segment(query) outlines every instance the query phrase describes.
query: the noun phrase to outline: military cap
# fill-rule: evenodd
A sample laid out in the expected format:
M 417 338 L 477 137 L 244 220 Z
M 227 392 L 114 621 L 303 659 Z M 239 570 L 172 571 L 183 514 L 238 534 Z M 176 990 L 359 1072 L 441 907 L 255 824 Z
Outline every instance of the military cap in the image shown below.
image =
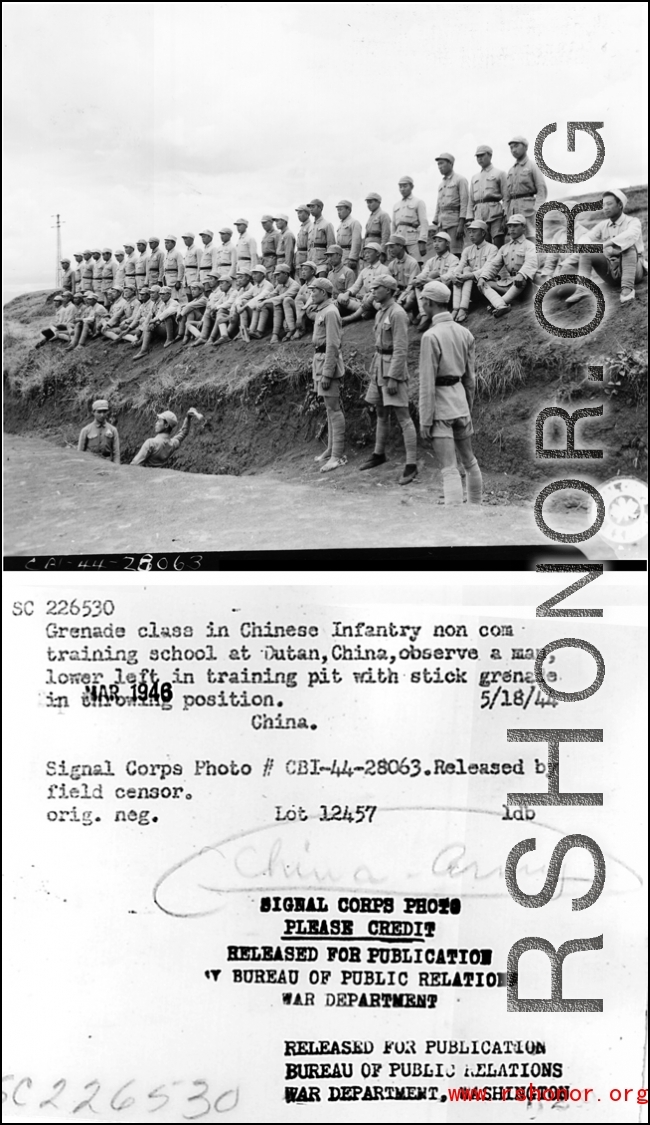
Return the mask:
M 252 276 L 252 269 L 250 265 L 243 264 L 239 264 L 237 270 L 238 275 Z
M 204 229 L 199 232 L 199 235 L 207 235 L 211 237 L 213 237 L 213 231 L 209 229 Z
M 297 212 L 302 211 L 308 211 L 308 205 L 306 204 L 302 204 L 295 208 L 296 213 Z
M 507 143 L 510 144 L 520 143 L 528 146 L 529 143 L 527 138 L 522 135 L 516 135 Z
M 269 214 L 263 214 L 261 220 L 262 222 L 269 221 L 274 222 L 274 216 L 273 216 Z
M 151 292 L 150 287 L 147 285 L 143 285 L 140 289 L 140 294 L 149 293 Z
M 437 161 L 444 160 L 453 163 L 455 162 L 455 158 L 450 152 L 444 152 L 434 159 Z
M 308 205 L 308 207 L 313 206 L 318 206 L 323 207 L 324 205 L 323 201 L 318 198 L 313 198 Z
M 619 189 L 608 189 L 602 192 L 603 195 L 611 195 L 618 199 L 625 209 L 627 202 L 627 197 L 624 192 Z
M 186 238 L 194 238 L 195 236 L 193 232 L 185 231 L 181 237 Z
M 371 283 L 371 288 L 373 289 L 382 286 L 389 289 L 394 290 L 398 288 L 398 281 L 390 274 L 381 274 L 376 276 Z
M 433 233 L 433 239 L 441 239 L 445 241 L 451 245 L 451 238 L 449 234 L 445 231 L 440 230 Z
M 158 414 L 157 418 L 164 421 L 173 426 L 175 426 L 178 424 L 178 420 L 176 414 L 171 411 L 165 411 Z
M 128 291 L 136 292 L 136 285 L 132 282 L 125 282 L 123 291 L 125 292 Z M 144 287 L 143 289 L 142 291 L 144 291 Z
M 343 253 L 343 248 L 337 244 L 332 244 L 325 249 L 326 256 L 333 253 Z
M 441 281 L 432 280 L 424 285 L 421 291 L 421 296 L 440 304 L 448 303 L 450 296 L 450 290 Z
M 80 290 L 73 295 L 73 301 L 82 301 L 84 298 L 84 294 Z
M 477 219 L 468 224 L 467 229 L 480 229 L 486 232 L 488 231 L 488 227 L 486 223 L 482 220 Z
M 507 226 L 515 223 L 520 224 L 526 226 L 526 218 L 522 214 L 516 213 L 507 218 L 506 223 Z
M 61 264 L 70 264 L 70 259 L 66 257 L 65 257 L 61 259 L 60 258 Z
M 111 284 L 113 285 L 109 286 L 109 291 L 113 291 L 115 292 L 122 293 L 123 291 L 123 287 L 119 285 L 115 284 Z
M 56 294 L 53 298 L 54 303 L 55 302 L 62 302 L 64 298 L 61 294 Z
M 98 248 L 96 248 L 91 251 L 92 254 L 100 254 L 103 252 Z
M 160 287 L 160 289 L 161 293 L 165 292 L 166 293 L 171 293 L 172 291 L 171 287 L 166 285 L 164 285 Z
M 92 254 L 93 252 L 92 250 L 88 249 L 87 249 L 83 251 L 83 254 Z
M 326 278 L 320 277 L 314 279 L 309 286 L 310 289 L 320 289 L 330 296 L 333 294 L 333 287 L 331 282 Z
M 138 245 L 142 244 L 146 246 L 148 240 L 142 237 L 137 239 L 136 244 L 137 245 Z M 124 245 L 133 245 L 128 243 Z
M 414 181 L 411 176 L 406 175 L 399 178 L 398 184 L 409 183 L 414 187 Z
M 301 267 L 306 266 L 310 268 L 315 272 L 318 270 L 318 264 L 311 260 L 307 260 L 302 263 Z
M 289 264 L 285 261 L 279 261 L 275 268 L 275 273 L 282 272 L 289 274 L 291 273 L 291 268 Z
M 483 144 L 479 144 L 475 152 L 476 156 L 486 153 L 492 155 L 494 150 L 489 145 Z
M 232 228 L 226 226 L 219 229 L 218 233 L 221 234 L 226 233 L 232 235 L 233 231 L 232 232 Z
M 156 236 L 152 236 L 147 240 L 149 243 L 154 242 L 160 243 L 160 239 Z
M 198 278 L 190 282 L 190 288 L 201 288 L 203 282 L 199 279 Z
M 112 249 L 107 247 L 104 247 L 102 251 L 102 253 L 107 253 L 112 254 Z
M 382 201 L 382 197 L 379 193 L 371 192 L 366 195 L 365 201 L 373 200 L 377 200 L 380 204 Z
M 395 234 L 387 241 L 387 245 L 394 245 L 407 246 L 406 241 L 404 237 L 400 235 Z
M 382 252 L 382 248 L 380 244 L 374 241 L 366 242 L 364 249 L 372 249 L 380 253 Z
M 155 290 L 158 291 L 162 288 L 161 287 L 158 283 L 154 283 L 149 287 L 149 291 L 152 292 Z
M 88 300 L 98 300 L 97 294 L 92 291 L 87 291 L 85 294 L 85 299 Z
M 235 220 L 235 226 L 242 225 L 248 225 L 248 220 L 245 218 L 238 218 L 239 219 Z
M 120 256 L 124 257 L 124 249 L 120 247 L 118 247 L 115 252 L 115 256 L 122 255 Z
M 103 399 L 98 399 L 93 402 L 91 409 L 94 410 L 109 410 L 109 404 L 107 400 Z
M 274 218 L 275 221 L 280 220 L 288 222 L 288 215 L 284 213 L 278 213 Z
M 256 265 L 251 266 L 250 270 L 251 274 L 258 272 L 266 275 L 267 271 L 265 266 L 261 263 L 257 263 Z
M 167 235 L 164 240 L 167 241 L 173 241 L 175 244 L 177 241 L 177 236 L 173 235 Z
M 83 252 L 74 252 L 74 257 L 77 258 L 83 257 Z
M 342 199 L 337 203 L 336 208 L 343 207 L 349 208 L 352 211 L 352 205 L 351 201 L 346 199 Z

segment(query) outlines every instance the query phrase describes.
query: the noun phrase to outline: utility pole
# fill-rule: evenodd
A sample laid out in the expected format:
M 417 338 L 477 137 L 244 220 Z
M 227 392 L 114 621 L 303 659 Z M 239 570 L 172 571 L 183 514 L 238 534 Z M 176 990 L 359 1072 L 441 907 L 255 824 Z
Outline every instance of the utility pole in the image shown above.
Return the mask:
M 61 258 L 62 254 L 61 241 L 61 225 L 60 214 L 57 213 L 54 217 L 56 218 L 56 260 L 55 283 L 56 287 L 60 289 L 61 283 Z

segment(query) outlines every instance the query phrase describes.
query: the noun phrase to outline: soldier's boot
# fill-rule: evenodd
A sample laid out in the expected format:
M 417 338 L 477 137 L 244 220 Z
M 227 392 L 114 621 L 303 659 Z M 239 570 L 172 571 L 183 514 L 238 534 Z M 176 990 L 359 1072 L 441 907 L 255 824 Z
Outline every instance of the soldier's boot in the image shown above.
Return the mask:
M 165 349 L 176 343 L 177 323 L 174 317 L 167 317 L 164 322 L 166 338 L 163 348 Z
M 191 346 L 195 347 L 207 345 L 211 330 L 211 322 L 208 318 L 204 316 L 203 321 L 203 325 L 200 330 L 197 329 L 191 326 L 190 329 L 195 337 L 196 337 Z
M 81 334 L 78 341 L 77 347 L 85 347 L 88 338 L 90 334 L 90 325 L 87 323 L 83 323 L 81 330 Z
M 81 324 L 76 324 L 73 335 L 71 340 L 64 350 L 66 351 L 73 350 L 76 346 L 80 337 L 81 333 Z
M 287 338 L 290 338 L 296 330 L 296 323 L 295 308 L 291 299 L 285 299 L 282 306 L 287 328 Z
M 153 329 L 148 329 L 143 332 L 140 351 L 133 357 L 133 362 L 136 362 L 146 356 L 149 352 L 153 335 Z
M 487 285 L 483 291 L 485 298 L 495 311 L 495 315 L 501 316 L 510 311 L 511 307 L 496 290 L 494 290 L 491 286 Z
M 273 307 L 273 327 L 271 339 L 271 344 L 279 344 L 284 320 L 284 310 L 281 303 Z

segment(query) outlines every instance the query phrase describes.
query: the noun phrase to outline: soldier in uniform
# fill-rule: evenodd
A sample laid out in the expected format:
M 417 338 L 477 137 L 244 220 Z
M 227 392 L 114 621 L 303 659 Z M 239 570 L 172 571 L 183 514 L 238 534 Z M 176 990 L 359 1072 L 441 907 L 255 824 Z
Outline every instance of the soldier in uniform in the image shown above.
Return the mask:
M 237 228 L 239 234 L 239 238 L 236 245 L 237 265 L 238 271 L 240 265 L 248 266 L 252 269 L 258 263 L 257 246 L 256 241 L 248 232 L 248 220 L 244 218 L 239 218 L 234 224 Z
M 109 301 L 108 308 L 108 315 L 101 326 L 100 330 L 101 334 L 114 341 L 116 338 L 116 332 L 127 318 L 130 311 L 129 301 L 125 297 L 123 289 L 116 286 L 112 285 L 108 292 Z M 133 290 L 129 288 L 128 292 L 132 294 Z
M 627 198 L 624 192 L 618 189 L 609 189 L 603 193 L 603 212 L 606 218 L 591 229 L 591 240 L 604 246 L 602 254 L 589 255 L 589 261 L 598 275 L 609 285 L 620 289 L 620 303 L 625 304 L 635 299 L 635 285 L 642 280 L 644 273 L 644 246 L 641 224 L 638 218 L 625 214 Z M 566 303 L 573 303 L 575 297 L 569 297 Z
M 247 329 L 241 319 L 241 315 L 249 299 L 253 295 L 252 274 L 252 267 L 245 261 L 238 269 L 236 280 L 236 286 L 233 297 L 228 324 L 228 334 L 231 339 L 237 334 L 245 342 L 250 342 Z
M 515 162 L 507 172 L 506 183 L 505 208 L 506 218 L 510 218 L 515 213 L 524 215 L 526 225 L 525 236 L 534 241 L 536 236 L 536 212 L 547 197 L 547 188 L 545 179 L 535 163 L 527 155 L 528 143 L 527 138 L 517 134 L 508 144 Z
M 194 327 L 201 322 L 205 311 L 210 290 L 210 283 L 208 279 L 202 284 L 197 276 L 189 285 L 190 299 L 181 305 L 177 314 L 177 319 L 179 324 L 177 338 L 183 346 L 192 342 L 193 336 L 190 326 Z
M 119 301 L 110 310 L 111 315 L 108 324 L 102 328 L 103 335 L 114 343 L 119 342 L 130 332 L 132 326 L 137 320 L 141 304 L 134 287 L 134 281 L 119 291 L 123 297 L 124 305 L 122 315 L 119 315 L 121 311 Z M 115 327 L 109 322 L 115 318 Z
M 364 247 L 363 256 L 366 264 L 352 285 L 339 296 L 337 303 L 340 311 L 343 315 L 342 324 L 347 325 L 358 320 L 371 318 L 376 312 L 372 285 L 379 275 L 391 276 L 387 266 L 380 261 L 381 249 L 380 244 L 370 242 Z
M 468 222 L 479 219 L 487 224 L 487 240 L 499 248 L 503 245 L 505 237 L 505 220 L 503 204 L 506 194 L 506 173 L 492 166 L 493 149 L 488 145 L 481 144 L 477 146 L 475 156 L 481 170 L 471 178 L 469 189 L 469 199 L 467 213 Z
M 204 246 L 200 252 L 199 263 L 199 276 L 202 283 L 208 275 L 217 273 L 217 264 L 218 246 L 213 242 L 214 237 L 213 230 L 206 229 L 198 233 Z
M 382 248 L 381 259 L 384 263 L 387 258 L 387 244 L 391 234 L 391 219 L 387 212 L 381 209 L 382 198 L 380 194 L 375 192 L 370 192 L 366 197 L 366 202 L 369 212 L 364 233 L 363 245 L 364 249 L 368 242 L 378 242 Z
M 272 294 L 273 284 L 267 275 L 264 265 L 259 262 L 252 266 L 253 283 L 252 292 L 240 314 L 240 319 L 244 332 L 244 339 L 247 334 L 251 338 L 258 339 L 263 336 L 260 327 L 265 301 Z M 263 327 L 266 328 L 266 318 L 264 318 Z
M 164 273 L 165 253 L 160 246 L 160 240 L 156 237 L 149 238 L 149 245 L 151 252 L 147 260 L 146 267 L 146 278 L 147 284 L 150 288 L 155 284 L 164 285 Z
M 163 285 L 160 289 L 160 299 L 144 326 L 140 351 L 133 358 L 134 363 L 147 355 L 156 336 L 161 336 L 165 338 L 164 348 L 170 347 L 174 342 L 178 327 L 176 317 L 179 308 L 178 301 L 174 298 L 170 287 Z
M 343 254 L 343 263 L 356 273 L 361 255 L 363 244 L 363 237 L 361 225 L 358 220 L 351 217 L 352 203 L 348 200 L 343 198 L 336 207 L 340 222 L 336 234 L 336 244 L 342 248 Z
M 289 267 L 290 275 L 293 276 L 296 241 L 295 235 L 288 227 L 288 216 L 284 213 L 279 213 L 274 220 L 279 234 L 277 252 L 278 261 L 286 262 Z
M 126 283 L 126 270 L 124 249 L 118 248 L 115 253 L 115 270 L 114 279 L 116 286 L 123 289 Z M 135 292 L 135 283 L 134 276 L 131 275 L 130 282 Z
M 485 220 L 477 219 L 469 223 L 467 228 L 470 244 L 463 249 L 459 263 L 452 277 L 453 289 L 452 318 L 459 323 L 464 322 L 467 318 L 473 292 L 483 268 L 490 259 L 496 255 L 498 249 L 496 245 L 487 241 L 488 225 Z
M 305 204 L 296 208 L 297 217 L 299 221 L 299 227 L 296 238 L 295 261 L 296 272 L 299 276 L 302 265 L 309 259 L 309 241 L 311 226 L 311 215 L 308 206 Z
M 315 198 L 307 205 L 313 220 L 308 239 L 309 259 L 317 264 L 317 272 L 324 275 L 327 271 L 326 248 L 336 242 L 333 225 L 325 219 L 322 214 L 324 205 L 320 199 Z
M 94 262 L 92 255 L 93 251 L 88 249 L 83 252 L 83 258 L 80 270 L 81 275 L 80 280 L 80 290 L 84 295 L 93 288 Z
M 93 421 L 81 429 L 78 441 L 78 452 L 88 451 L 95 455 L 111 461 L 116 464 L 120 465 L 120 447 L 118 429 L 108 422 L 109 405 L 107 400 L 99 399 L 92 403 Z
M 217 311 L 222 306 L 224 297 L 230 289 L 230 284 L 221 286 L 221 282 L 232 282 L 228 274 L 220 278 L 214 273 L 204 281 L 203 285 L 205 300 L 202 317 L 199 324 L 193 323 L 188 324 L 188 330 L 191 336 L 195 337 L 192 347 L 207 345 L 212 337 L 213 330 L 216 326 Z
M 79 318 L 74 325 L 74 331 L 70 342 L 65 349 L 67 351 L 77 347 L 85 347 L 88 339 L 93 338 L 98 334 L 102 321 L 108 314 L 107 310 L 98 300 L 98 295 L 91 290 L 84 293 L 85 306 Z
M 403 236 L 395 235 L 390 237 L 387 243 L 388 257 L 388 270 L 397 282 L 396 298 L 400 304 L 404 305 L 406 291 L 418 274 L 419 270 L 418 264 L 406 250 L 406 242 Z
M 71 268 L 70 259 L 66 258 L 61 258 L 61 289 L 64 291 L 68 291 L 72 296 L 75 290 L 75 270 Z
M 101 290 L 105 304 L 106 303 L 108 294 L 115 284 L 115 276 L 116 268 L 111 249 L 105 248 L 102 252 L 102 257 L 103 261 L 102 268 L 102 275 Z
M 333 244 L 328 247 L 326 252 L 329 269 L 327 277 L 333 288 L 333 299 L 336 301 L 340 295 L 352 286 L 356 280 L 356 276 L 352 269 L 343 262 L 343 251 L 340 245 Z
M 413 195 L 414 182 L 410 176 L 403 176 L 399 182 L 399 188 L 402 199 L 393 207 L 392 228 L 392 234 L 399 234 L 404 237 L 408 253 L 420 264 L 426 253 L 428 234 L 428 224 L 425 203 Z
M 235 244 L 232 241 L 232 228 L 228 227 L 224 227 L 219 229 L 220 244 L 216 251 L 214 272 L 220 277 L 227 276 L 234 280 L 236 276 L 237 262 L 237 252 Z
M 279 237 L 279 232 L 275 230 L 274 218 L 267 214 L 262 216 L 261 222 L 264 233 L 261 242 L 260 247 L 262 263 L 265 267 L 268 276 L 273 277 L 277 260 L 277 252 Z
M 321 464 L 321 473 L 327 473 L 345 465 L 348 458 L 344 457 L 345 434 L 345 421 L 340 402 L 340 390 L 345 370 L 341 350 L 342 332 L 341 317 L 332 297 L 333 289 L 328 279 L 315 277 L 310 284 L 314 313 L 314 324 L 313 335 L 314 353 L 312 365 L 314 388 L 318 397 L 323 399 L 326 408 L 328 427 L 328 443 L 326 451 L 316 458 L 316 462 Z
M 199 291 L 201 291 L 199 270 L 201 255 L 201 250 L 195 241 L 195 237 L 193 232 L 187 232 L 182 235 L 182 240 L 186 248 L 184 259 L 184 279 L 185 295 L 189 294 L 193 286 L 198 283 L 199 287 Z
M 213 329 L 210 338 L 210 344 L 217 346 L 227 343 L 234 337 L 236 329 L 231 324 L 232 315 L 237 292 L 232 278 L 229 273 L 221 277 L 219 284 L 220 294 L 216 306 L 216 314 Z
M 155 426 L 155 436 L 145 441 L 140 450 L 133 459 L 131 464 L 155 468 L 164 467 L 168 462 L 173 454 L 180 446 L 190 433 L 192 417 L 202 421 L 202 415 L 197 412 L 195 408 L 190 407 L 187 412 L 182 426 L 176 435 L 172 436 L 174 430 L 178 424 L 177 416 L 171 411 L 165 411 L 157 415 L 157 420 Z
M 102 257 L 102 252 L 99 248 L 92 251 L 92 290 L 97 296 L 99 301 L 103 302 L 102 291 L 103 273 L 104 261 Z
M 375 468 L 386 462 L 385 450 L 389 428 L 389 410 L 394 413 L 401 428 L 405 447 L 405 464 L 399 483 L 405 486 L 417 477 L 417 434 L 409 411 L 409 375 L 407 365 L 408 337 L 408 318 L 404 310 L 395 300 L 397 282 L 388 272 L 375 277 L 373 284 L 373 294 L 377 309 L 374 323 L 375 349 L 370 382 L 364 399 L 376 409 L 377 420 L 374 453 L 360 467 L 361 471 Z
M 466 471 L 469 503 L 481 504 L 482 500 L 482 475 L 472 448 L 471 436 L 474 432 L 471 417 L 475 388 L 475 339 L 468 330 L 454 321 L 448 311 L 449 291 L 441 282 L 428 282 L 423 291 L 423 302 L 427 315 L 432 319 L 431 327 L 422 335 L 419 369 L 419 411 L 421 436 L 433 439 L 433 449 L 441 466 L 444 500 L 446 505 L 461 504 L 463 500 L 462 481 L 457 466 L 457 452 Z
M 539 268 L 534 278 L 535 285 L 540 286 L 552 277 L 557 277 L 568 274 L 579 274 L 584 277 L 590 279 L 592 275 L 591 255 L 548 251 L 537 255 Z M 544 212 L 544 243 L 549 244 L 567 244 L 567 219 L 563 212 L 557 210 Z M 586 288 L 568 283 L 554 288 L 554 293 L 557 297 L 564 298 L 567 306 L 589 297 L 589 292 Z M 581 215 L 577 215 L 574 224 L 574 243 L 579 244 L 589 244 L 592 240 L 590 230 L 581 223 Z M 564 205 L 570 210 L 576 206 L 576 201 L 564 200 Z
M 166 236 L 164 241 L 165 247 L 164 271 L 163 275 L 165 284 L 171 288 L 173 297 L 177 300 L 180 298 L 183 285 L 184 273 L 184 259 L 180 249 L 176 247 L 177 240 L 176 236 Z
M 41 330 L 42 339 L 35 344 L 35 348 L 37 349 L 54 340 L 69 342 L 70 338 L 70 325 L 74 315 L 75 307 L 72 296 L 69 290 L 64 290 L 62 294 L 55 295 L 53 299 L 55 310 L 54 322 Z
M 524 215 L 515 213 L 508 216 L 507 229 L 509 239 L 495 255 L 488 259 L 482 269 L 477 283 L 479 288 L 493 308 L 495 317 L 500 317 L 511 311 L 512 302 L 521 297 L 536 275 L 538 268 L 538 261 L 534 243 L 526 238 L 527 219 Z
M 132 315 L 124 325 L 123 330 L 118 336 L 117 342 L 125 341 L 133 346 L 137 346 L 141 340 L 144 328 L 153 309 L 150 290 L 144 285 L 136 294 L 136 298 L 134 302 Z
M 290 278 L 290 267 L 286 261 L 279 261 L 276 267 L 274 276 L 275 284 L 271 296 L 264 302 L 258 327 L 258 331 L 263 335 L 266 325 L 266 318 L 272 313 L 272 334 L 270 344 L 275 345 L 280 343 L 285 318 L 284 303 L 289 298 L 295 298 L 299 289 L 299 282 Z
M 133 259 L 134 278 L 136 286 L 136 290 L 140 295 L 142 288 L 150 289 L 147 277 L 147 266 L 149 258 L 149 251 L 146 239 L 138 239 L 136 245 L 136 252 L 133 251 L 133 247 L 129 245 L 125 245 L 125 249 L 127 253 L 126 264 L 126 276 L 128 281 L 131 272 L 130 267 L 130 259 Z
M 283 303 L 285 317 L 290 334 L 287 339 L 298 340 L 305 336 L 307 327 L 313 318 L 314 306 L 310 289 L 310 285 L 317 272 L 317 264 L 307 259 L 300 268 L 300 277 L 301 285 L 295 297 L 286 297 Z
M 82 268 L 84 260 L 83 253 L 75 253 L 73 256 L 75 260 L 74 274 L 75 280 L 75 284 L 73 292 L 81 292 L 81 284 Z
M 447 231 L 439 230 L 435 234 L 433 240 L 434 255 L 424 263 L 423 268 L 415 277 L 408 288 L 404 302 L 404 307 L 414 319 L 417 311 L 419 315 L 418 331 L 422 331 L 429 326 L 429 318 L 424 312 L 421 299 L 421 293 L 424 286 L 431 280 L 438 280 L 448 287 L 451 295 L 452 281 L 460 259 L 450 251 L 450 236 Z
M 442 179 L 439 187 L 436 207 L 433 222 L 437 232 L 445 232 L 449 235 L 451 252 L 459 255 L 463 246 L 465 225 L 468 208 L 469 194 L 468 182 L 465 178 L 454 172 L 455 157 L 450 153 L 444 152 L 436 160 Z

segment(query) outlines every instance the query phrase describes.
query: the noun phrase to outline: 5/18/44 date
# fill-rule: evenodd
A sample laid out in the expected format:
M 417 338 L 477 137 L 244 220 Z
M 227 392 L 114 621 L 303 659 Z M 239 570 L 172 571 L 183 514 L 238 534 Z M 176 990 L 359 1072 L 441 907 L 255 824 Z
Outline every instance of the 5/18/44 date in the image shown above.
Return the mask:
M 322 821 L 345 821 L 351 823 L 371 823 L 377 810 L 377 806 L 365 805 L 350 806 L 334 804 L 330 806 L 320 805 L 318 816 L 312 816 L 301 806 L 292 805 L 286 807 L 276 806 L 275 821 L 306 821 L 310 819 L 318 819 Z

